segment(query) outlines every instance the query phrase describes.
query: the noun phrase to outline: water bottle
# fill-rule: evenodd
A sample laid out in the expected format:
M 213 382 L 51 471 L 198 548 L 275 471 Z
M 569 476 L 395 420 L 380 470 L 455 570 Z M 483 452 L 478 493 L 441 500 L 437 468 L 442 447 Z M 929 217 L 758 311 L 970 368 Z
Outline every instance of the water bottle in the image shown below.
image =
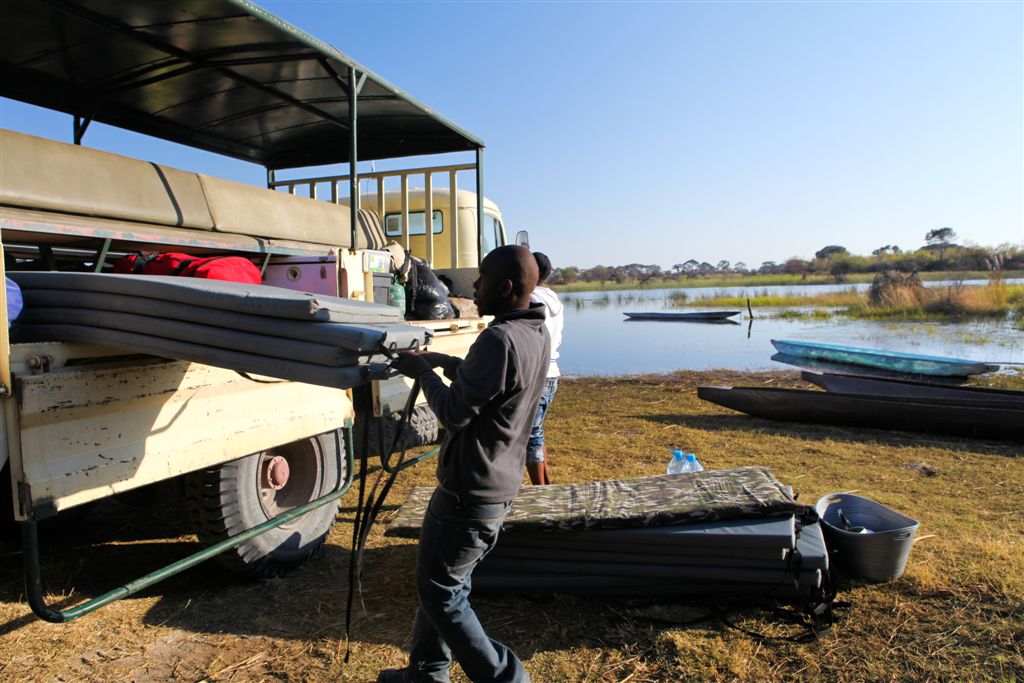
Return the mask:
M 688 463 L 682 450 L 677 449 L 673 451 L 673 455 L 666 469 L 666 474 L 677 474 L 685 471 L 684 467 Z
M 699 472 L 704 470 L 703 466 L 697 459 L 696 455 L 693 453 L 686 453 L 686 468 L 682 471 L 693 472 Z

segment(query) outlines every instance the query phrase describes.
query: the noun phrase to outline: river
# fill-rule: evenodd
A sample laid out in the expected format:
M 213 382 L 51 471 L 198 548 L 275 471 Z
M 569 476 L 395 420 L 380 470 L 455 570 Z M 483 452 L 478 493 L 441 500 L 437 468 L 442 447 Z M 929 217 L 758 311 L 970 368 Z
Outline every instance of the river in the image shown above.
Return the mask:
M 844 285 L 665 289 L 570 293 L 559 295 L 565 305 L 565 327 L 559 362 L 563 375 L 616 375 L 724 368 L 739 370 L 783 369 L 791 367 L 771 360 L 774 351 L 770 339 L 792 339 L 851 345 L 1001 363 L 1024 364 L 1024 334 L 1011 320 L 958 323 L 852 321 L 839 315 L 825 320 L 762 318 L 755 308 L 752 325 L 745 310 L 729 324 L 683 322 L 627 321 L 623 311 L 677 311 L 702 310 L 698 305 L 672 306 L 670 294 L 685 291 L 691 304 L 709 296 L 754 294 L 803 295 L 839 290 L 864 289 L 869 285 Z M 941 286 L 949 283 L 934 282 L 928 286 Z

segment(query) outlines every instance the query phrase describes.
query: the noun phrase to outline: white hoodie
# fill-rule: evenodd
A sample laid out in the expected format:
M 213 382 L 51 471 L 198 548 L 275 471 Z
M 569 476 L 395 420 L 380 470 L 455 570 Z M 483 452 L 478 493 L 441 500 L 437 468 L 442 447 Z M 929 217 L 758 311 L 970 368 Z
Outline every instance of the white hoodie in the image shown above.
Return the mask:
M 536 286 L 531 296 L 531 302 L 545 304 L 545 327 L 548 331 L 551 343 L 551 354 L 550 363 L 547 375 L 548 378 L 559 377 L 560 373 L 557 363 L 559 355 L 558 348 L 562 340 L 563 324 L 564 320 L 563 316 L 564 308 L 556 293 L 547 287 Z

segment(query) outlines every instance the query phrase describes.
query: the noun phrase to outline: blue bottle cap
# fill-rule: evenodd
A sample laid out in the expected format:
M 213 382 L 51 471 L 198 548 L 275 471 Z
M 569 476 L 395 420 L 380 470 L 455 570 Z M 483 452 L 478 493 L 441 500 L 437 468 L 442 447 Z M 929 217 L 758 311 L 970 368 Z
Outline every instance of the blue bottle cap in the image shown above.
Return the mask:
M 687 453 L 686 456 L 687 461 L 691 462 L 695 462 L 696 460 L 696 455 L 693 453 Z
M 677 449 L 673 451 L 673 455 L 674 459 L 681 460 L 683 459 L 684 455 L 683 451 Z

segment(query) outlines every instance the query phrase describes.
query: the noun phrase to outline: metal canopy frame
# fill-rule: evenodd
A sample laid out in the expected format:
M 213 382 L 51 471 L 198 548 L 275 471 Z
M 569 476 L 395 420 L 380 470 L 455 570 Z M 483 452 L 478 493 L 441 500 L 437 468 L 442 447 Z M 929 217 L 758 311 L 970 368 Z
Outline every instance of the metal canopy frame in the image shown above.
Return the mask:
M 130 4 L 107 0 L 0 0 L 5 26 L 17 28 L 18 36 L 0 41 L 0 95 L 73 115 L 73 139 L 79 145 L 91 121 L 99 122 L 259 164 L 269 171 L 348 162 L 353 189 L 358 187 L 357 161 L 471 151 L 480 165 L 483 142 L 346 55 L 247 0 L 133 0 Z M 352 223 L 355 231 L 359 192 L 353 192 Z M 478 169 L 478 207 L 483 205 L 482 174 Z

